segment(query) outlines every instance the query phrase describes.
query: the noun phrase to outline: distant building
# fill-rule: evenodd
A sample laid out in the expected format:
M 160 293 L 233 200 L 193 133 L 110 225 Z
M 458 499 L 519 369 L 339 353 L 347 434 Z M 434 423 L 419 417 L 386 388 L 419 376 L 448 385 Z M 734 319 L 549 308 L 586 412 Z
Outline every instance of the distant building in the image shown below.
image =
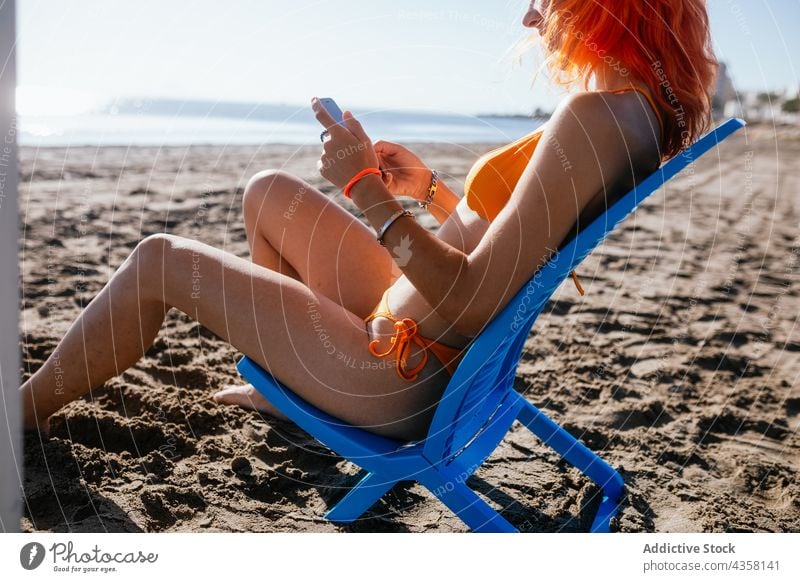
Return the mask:
M 728 73 L 727 65 L 723 62 L 720 62 L 714 93 L 712 99 L 712 110 L 717 113 L 723 112 L 727 103 L 736 99 L 736 92 L 732 81 Z
M 734 117 L 740 117 L 752 122 L 774 123 L 800 125 L 800 114 L 797 110 L 800 96 L 800 85 L 792 89 L 784 89 L 769 91 L 736 91 L 730 77 L 728 68 L 724 63 L 720 63 L 715 89 L 712 98 L 712 111 L 715 116 Z
M 729 101 L 724 105 L 723 113 L 725 117 L 741 117 L 748 121 L 756 122 L 800 125 L 800 113 L 793 110 L 797 99 L 794 91 L 788 91 L 784 89 L 770 92 L 758 92 L 752 91 L 738 92 L 735 99 Z

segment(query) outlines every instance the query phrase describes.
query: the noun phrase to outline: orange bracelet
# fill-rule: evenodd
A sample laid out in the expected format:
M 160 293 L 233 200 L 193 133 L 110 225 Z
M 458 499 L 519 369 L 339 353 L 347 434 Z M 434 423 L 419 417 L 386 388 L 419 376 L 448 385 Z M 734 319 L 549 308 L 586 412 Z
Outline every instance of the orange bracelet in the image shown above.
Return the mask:
M 375 174 L 382 175 L 381 169 L 377 168 L 366 168 L 357 173 L 347 184 L 344 188 L 344 195 L 348 198 L 350 198 L 350 191 L 359 180 L 364 177 L 371 174 Z

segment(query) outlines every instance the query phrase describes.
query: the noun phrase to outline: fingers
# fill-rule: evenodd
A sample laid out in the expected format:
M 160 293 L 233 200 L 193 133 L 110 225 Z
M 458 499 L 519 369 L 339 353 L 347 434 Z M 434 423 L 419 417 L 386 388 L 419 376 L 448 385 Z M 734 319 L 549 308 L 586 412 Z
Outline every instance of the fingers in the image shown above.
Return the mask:
M 372 143 L 360 123 L 355 119 L 350 111 L 344 112 L 341 124 L 337 123 L 316 96 L 312 101 L 312 109 L 317 120 L 326 127 L 327 135 L 323 132 L 322 156 L 316 165 L 320 175 L 339 187 L 344 187 L 352 177 L 365 168 L 380 168 L 380 157 L 374 150 Z
M 384 140 L 378 140 L 373 146 L 375 152 L 378 158 L 380 168 L 384 170 L 387 168 L 391 168 L 394 166 L 393 157 L 396 153 L 395 149 L 396 145 L 391 142 L 388 142 Z M 385 181 L 387 185 L 391 182 Z
M 344 127 L 337 123 L 322 105 L 320 101 L 315 96 L 312 100 L 312 110 L 314 111 L 315 117 L 331 134 L 345 131 Z
M 349 110 L 345 110 L 343 113 L 343 122 L 346 128 L 352 133 L 361 141 L 365 143 L 370 142 L 370 140 L 359 121 L 355 119 L 355 118 Z
M 374 143 L 374 148 L 376 152 L 380 155 L 388 157 L 394 155 L 397 149 L 396 144 L 383 140 L 379 140 Z

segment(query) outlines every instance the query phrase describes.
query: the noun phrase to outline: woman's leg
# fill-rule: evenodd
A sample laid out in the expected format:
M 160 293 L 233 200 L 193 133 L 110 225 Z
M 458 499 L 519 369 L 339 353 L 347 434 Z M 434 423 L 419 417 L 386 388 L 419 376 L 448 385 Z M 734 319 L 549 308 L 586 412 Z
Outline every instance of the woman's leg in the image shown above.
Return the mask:
M 340 305 L 293 279 L 191 239 L 156 234 L 141 242 L 95 299 L 82 312 L 46 363 L 21 387 L 26 427 L 42 423 L 54 412 L 135 363 L 150 346 L 169 307 L 180 309 L 238 348 L 315 406 L 352 424 L 400 438 L 416 438 L 426 423 L 417 415 L 419 392 L 398 379 L 392 367 L 374 369 L 360 365 L 372 361 L 367 349 L 368 334 L 359 316 L 343 309 Z M 324 327 L 325 338 L 318 333 Z
M 247 184 L 243 198 L 243 215 L 251 259 L 255 263 L 291 277 L 304 283 L 313 290 L 321 293 L 363 318 L 368 315 L 380 299 L 383 292 L 401 273 L 386 248 L 378 244 L 372 230 L 326 195 L 299 178 L 281 170 L 266 170 L 255 175 Z M 254 409 L 284 418 L 262 395 L 249 384 L 234 384 L 224 387 L 212 396 L 216 402 Z

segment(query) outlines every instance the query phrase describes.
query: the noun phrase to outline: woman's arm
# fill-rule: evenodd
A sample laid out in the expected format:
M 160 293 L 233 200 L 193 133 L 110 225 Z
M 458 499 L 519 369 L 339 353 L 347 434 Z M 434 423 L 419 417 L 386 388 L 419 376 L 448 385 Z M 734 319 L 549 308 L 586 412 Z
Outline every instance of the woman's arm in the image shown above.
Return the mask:
M 595 194 L 603 189 L 605 177 L 616 177 L 629 165 L 627 149 L 618 124 L 599 94 L 585 94 L 569 97 L 554 115 L 509 201 L 492 223 L 476 248 L 468 255 L 446 243 L 409 217 L 399 217 L 384 234 L 387 249 L 403 248 L 404 264 L 400 268 L 429 304 L 461 334 L 472 338 L 495 315 L 561 244 L 582 210 Z M 347 113 L 344 120 L 347 130 L 333 131 L 320 164 L 323 176 L 340 186 L 359 170 L 377 163 L 377 158 L 371 150 L 359 159 L 350 159 L 337 168 L 326 167 L 326 161 L 336 157 L 343 148 L 352 148 L 351 142 L 370 144 L 369 140 L 358 122 Z M 368 175 L 351 189 L 351 197 L 377 231 L 400 206 L 378 175 Z M 328 126 L 333 121 L 318 113 L 318 119 Z M 565 155 L 572 163 L 564 166 Z
M 391 194 L 395 196 L 407 196 L 419 202 L 423 202 L 426 198 L 431 184 L 432 176 L 432 170 L 415 154 L 403 145 L 379 139 L 374 145 L 380 167 L 384 172 L 384 183 Z M 440 175 L 437 190 L 432 201 L 428 206 L 428 210 L 440 224 L 444 223 L 459 202 L 459 198 L 444 182 Z
M 428 210 L 434 217 L 440 225 L 444 223 L 455 209 L 461 199 L 439 178 L 437 190 L 433 199 L 428 206 Z

